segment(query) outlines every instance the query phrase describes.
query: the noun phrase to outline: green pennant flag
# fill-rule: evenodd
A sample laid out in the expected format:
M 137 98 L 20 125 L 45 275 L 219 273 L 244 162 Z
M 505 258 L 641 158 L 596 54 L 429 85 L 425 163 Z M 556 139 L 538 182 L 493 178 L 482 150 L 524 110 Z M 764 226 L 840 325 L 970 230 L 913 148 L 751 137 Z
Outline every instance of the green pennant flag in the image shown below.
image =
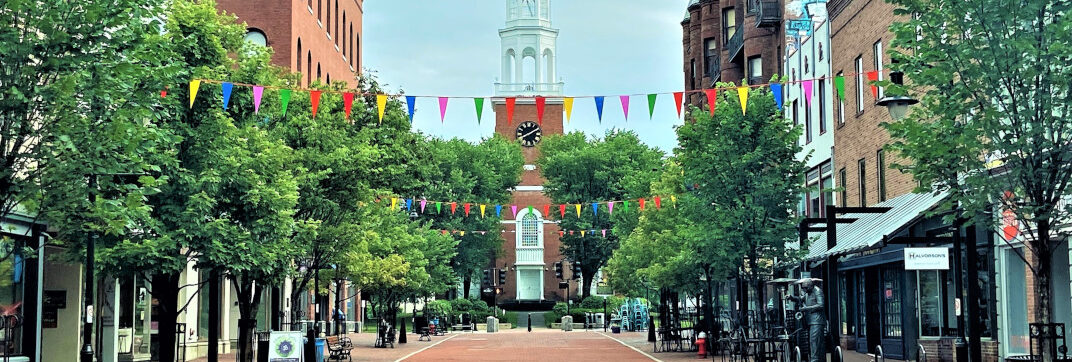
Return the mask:
M 655 105 L 657 97 L 657 94 L 650 94 L 646 97 L 648 97 L 649 119 L 652 119 Z
M 440 213 L 441 213 L 441 202 L 436 202 L 436 206 L 437 214 Z
M 478 124 L 481 122 L 483 106 L 484 104 L 484 98 L 474 98 L 474 102 L 477 116 L 478 120 Z
M 629 202 L 630 201 L 627 200 L 623 201 L 623 206 L 625 211 L 628 211 L 629 209 Z
M 845 81 L 844 76 L 839 75 L 834 78 L 834 82 L 840 101 L 844 102 L 844 97 Z
M 530 204 L 528 207 L 528 210 L 529 214 L 533 214 L 533 208 Z
M 281 101 L 282 105 L 282 109 L 283 115 L 286 115 L 288 104 L 290 100 L 291 96 L 291 90 L 289 89 L 281 89 L 280 92 Z

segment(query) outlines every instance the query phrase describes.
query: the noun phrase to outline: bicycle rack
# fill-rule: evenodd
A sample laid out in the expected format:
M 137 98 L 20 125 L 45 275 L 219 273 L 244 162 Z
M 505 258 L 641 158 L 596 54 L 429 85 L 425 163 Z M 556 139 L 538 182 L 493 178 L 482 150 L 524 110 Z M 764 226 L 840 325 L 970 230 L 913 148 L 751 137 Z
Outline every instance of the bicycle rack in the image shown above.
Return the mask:
M 875 355 L 874 362 L 884 362 L 885 360 L 884 355 L 884 351 L 881 345 L 877 345 L 879 346 L 876 346 L 876 351 Z
M 802 362 L 802 359 L 801 350 L 799 346 L 795 346 L 794 349 L 794 358 L 793 362 Z
M 844 358 L 841 346 L 835 346 L 834 351 L 834 357 L 837 358 L 833 361 L 835 362 L 844 362 Z
M 917 344 L 917 361 L 919 362 L 923 362 L 927 361 L 925 348 L 921 344 Z

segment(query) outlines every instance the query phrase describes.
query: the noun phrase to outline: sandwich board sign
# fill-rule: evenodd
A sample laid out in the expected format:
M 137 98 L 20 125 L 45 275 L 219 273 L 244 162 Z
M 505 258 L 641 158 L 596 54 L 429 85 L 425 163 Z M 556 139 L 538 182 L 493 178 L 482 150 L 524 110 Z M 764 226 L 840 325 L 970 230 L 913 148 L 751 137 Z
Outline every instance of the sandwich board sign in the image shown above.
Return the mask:
M 949 248 L 937 247 L 919 248 L 905 247 L 904 253 L 905 270 L 949 270 Z
M 271 331 L 269 339 L 268 362 L 303 362 L 302 344 L 303 336 L 301 331 Z

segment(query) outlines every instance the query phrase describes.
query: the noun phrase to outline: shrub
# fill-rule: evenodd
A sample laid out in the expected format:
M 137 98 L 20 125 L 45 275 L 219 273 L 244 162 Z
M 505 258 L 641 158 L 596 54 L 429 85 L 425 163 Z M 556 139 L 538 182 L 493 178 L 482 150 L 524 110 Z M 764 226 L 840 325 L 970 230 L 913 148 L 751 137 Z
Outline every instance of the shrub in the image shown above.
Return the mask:
M 471 300 L 458 298 L 450 301 L 452 311 L 455 314 L 469 313 L 473 308 L 473 303 Z
M 453 312 L 452 305 L 451 301 L 445 300 L 435 300 L 427 303 L 425 309 L 431 314 L 437 316 L 443 317 L 450 316 Z

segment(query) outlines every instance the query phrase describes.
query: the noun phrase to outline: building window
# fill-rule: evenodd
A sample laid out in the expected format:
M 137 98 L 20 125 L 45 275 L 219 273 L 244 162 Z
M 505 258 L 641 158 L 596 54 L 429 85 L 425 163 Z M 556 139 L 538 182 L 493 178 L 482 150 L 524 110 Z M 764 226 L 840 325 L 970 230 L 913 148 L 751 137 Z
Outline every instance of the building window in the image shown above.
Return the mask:
M 260 29 L 250 28 L 244 37 L 246 41 L 254 44 L 260 46 L 267 46 L 267 39 L 265 35 Z
M 306 83 L 307 85 L 312 83 L 312 66 L 311 51 L 307 51 L 307 66 L 306 70 L 307 72 Z
M 955 336 L 957 323 L 954 308 L 955 304 L 954 297 L 956 289 L 953 284 L 952 274 L 947 271 L 917 271 L 918 290 L 917 294 L 920 329 L 920 335 L 932 337 Z
M 877 78 L 879 81 L 883 80 L 883 56 L 884 58 L 882 41 L 880 40 L 875 42 L 873 46 L 874 54 L 874 68 L 877 72 L 878 76 Z M 882 99 L 884 96 L 884 91 L 883 87 L 878 87 L 878 99 Z
M 826 88 L 826 82 L 825 78 L 818 81 L 819 114 L 819 133 L 823 134 L 827 131 L 825 105 L 827 104 L 825 92 Z
M 761 56 L 756 56 L 748 59 L 748 80 L 750 84 L 758 84 L 762 82 L 761 77 L 762 79 L 763 74 L 762 67 L 762 60 Z
M 1027 283 L 1027 265 L 1020 256 L 1024 251 L 1023 247 L 1015 249 L 1009 248 L 1002 251 L 1003 266 L 1002 270 L 1004 275 L 1002 282 L 1003 296 L 1003 314 L 1007 316 L 1028 316 L 1028 296 L 1026 287 Z M 1005 317 L 1006 322 L 1003 326 L 1005 330 L 1002 334 L 1005 339 L 1006 353 L 1010 355 L 1028 353 L 1030 345 L 1028 330 L 1028 322 L 1025 318 Z
M 316 78 L 318 81 L 322 79 L 321 66 L 321 65 L 319 62 L 317 65 Z
M 847 199 L 847 180 L 846 182 L 847 177 L 845 168 L 841 168 L 838 174 L 838 180 L 840 191 L 840 206 L 848 206 Z
M 841 333 L 845 335 L 850 335 L 855 334 L 855 319 L 856 315 L 855 310 L 856 303 L 855 298 L 855 284 L 852 277 L 856 273 L 841 273 L 839 276 L 839 290 L 840 296 L 839 296 L 841 328 Z
M 297 56 L 296 60 L 297 66 L 297 71 L 300 75 L 302 71 L 301 53 L 302 54 L 303 54 L 302 49 L 302 43 L 301 38 L 298 38 L 297 45 Z
M 882 305 L 883 311 L 883 332 L 882 334 L 884 338 L 898 338 L 903 336 L 903 328 L 901 288 L 902 284 L 901 279 L 903 271 L 890 268 L 885 268 L 883 271 L 883 301 Z
M 704 65 L 705 76 L 714 77 L 720 70 L 715 68 L 719 54 L 717 47 L 717 40 L 712 38 L 704 40 L 705 44 L 704 55 L 705 67 Z
M 838 96 L 838 122 L 839 126 L 845 124 L 844 107 L 844 103 L 843 99 L 845 95 L 840 93 Z M 838 72 L 837 76 L 842 77 L 844 72 Z
M 793 124 L 794 126 L 795 127 L 799 126 L 799 120 L 798 101 L 794 100 L 791 105 L 792 111 Z M 802 143 L 798 137 L 797 144 L 799 145 Z
M 537 217 L 534 213 L 529 213 L 522 217 L 521 224 L 521 246 L 526 247 L 534 247 L 538 246 L 538 239 L 539 221 Z
M 210 297 L 210 272 L 207 270 L 198 269 L 198 276 L 199 282 L 202 286 L 198 294 L 198 309 L 197 332 L 198 340 L 208 340 L 209 329 L 212 323 L 209 317 L 209 310 L 211 301 Z
M 886 201 L 886 189 L 885 166 L 884 150 L 881 149 L 876 152 L 877 160 L 876 168 L 878 185 L 878 198 L 879 202 Z
M 322 4 L 323 0 L 318 0 L 317 3 L 317 9 L 318 25 L 322 26 L 323 12 L 323 8 Z
M 347 51 L 347 44 L 349 41 L 348 35 L 350 34 L 346 32 L 347 17 L 344 11 L 343 15 L 343 19 L 342 34 L 341 39 L 337 40 L 337 43 L 341 43 L 342 49 L 342 53 L 345 58 L 348 54 Z
M 734 35 L 736 31 L 735 14 L 735 10 L 733 7 L 729 7 L 722 10 L 722 21 L 723 27 L 722 31 L 723 37 L 723 44 L 728 43 L 729 39 Z
M 805 128 L 806 143 L 811 143 L 813 139 L 812 122 L 811 115 L 811 111 L 807 105 L 806 99 L 803 108 Z
M 831 163 L 827 162 L 820 167 L 821 204 L 824 206 L 823 210 L 820 212 L 821 216 L 825 216 L 825 205 L 831 204 L 835 204 L 833 197 L 833 167 Z
M 334 39 L 335 41 L 336 46 L 338 45 L 339 41 L 339 36 L 338 38 L 339 30 L 339 17 L 338 0 L 336 0 L 334 10 L 335 10 L 334 27 L 334 32 L 331 34 L 335 34 L 336 38 Z
M 696 63 L 695 59 L 691 59 L 690 62 L 690 89 L 697 89 L 695 83 L 696 83 L 695 78 L 696 80 Z
M 806 213 L 806 217 L 819 217 L 821 208 L 821 204 L 819 178 L 819 169 L 813 169 L 806 174 L 806 191 L 805 193 L 807 202 Z
M 981 337 L 992 338 L 996 336 L 995 307 L 993 302 L 995 299 L 993 294 L 996 288 L 993 282 L 993 266 L 994 260 L 993 247 L 985 243 L 981 243 L 977 249 L 978 257 L 973 261 L 977 264 L 978 275 L 974 282 L 978 284 L 981 294 L 975 302 L 975 315 L 968 318 L 977 318 L 981 327 Z
M 330 37 L 332 33 L 331 26 L 331 0 L 328 0 L 327 13 L 325 18 L 325 22 L 327 25 L 325 30 L 329 36 Z
M 862 57 L 858 56 L 855 60 L 856 82 L 856 99 L 857 113 L 863 112 L 864 108 L 864 103 L 863 99 L 864 93 L 863 89 L 864 85 L 864 79 Z
M 866 180 L 865 159 L 858 159 L 858 177 L 859 199 L 859 205 L 863 207 L 867 206 L 866 195 Z
M 359 70 L 360 64 L 360 33 L 353 33 L 353 27 L 351 23 L 351 28 L 350 30 L 354 37 L 354 44 L 351 50 L 352 56 L 351 58 L 353 63 L 354 68 Z

